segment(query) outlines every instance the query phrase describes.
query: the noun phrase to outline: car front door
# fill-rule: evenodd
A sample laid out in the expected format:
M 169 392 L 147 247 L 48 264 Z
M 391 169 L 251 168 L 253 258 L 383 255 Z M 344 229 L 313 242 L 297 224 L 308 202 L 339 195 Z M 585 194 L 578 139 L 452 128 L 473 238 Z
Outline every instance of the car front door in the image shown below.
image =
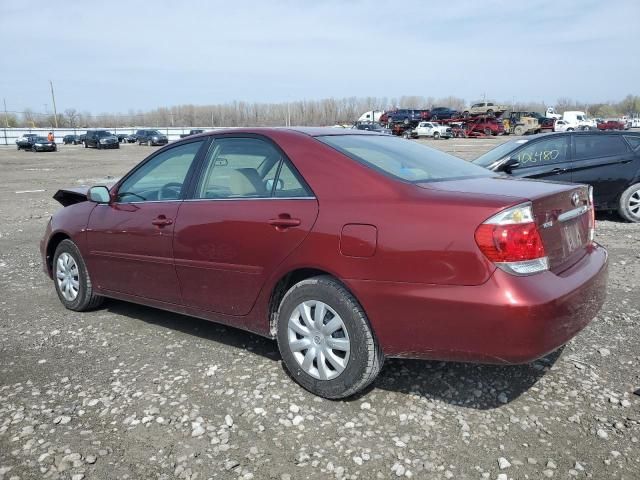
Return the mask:
M 519 165 L 512 169 L 512 175 L 522 177 L 558 181 L 571 182 L 571 161 L 569 135 L 552 135 L 539 140 L 528 142 L 518 150 L 513 153 L 510 158 L 514 158 L 518 161 Z
M 219 137 L 213 141 L 203 161 L 199 180 L 190 200 L 185 200 L 180 208 L 174 234 L 174 259 L 185 305 L 201 310 L 240 316 L 249 313 L 265 281 L 273 271 L 307 236 L 317 217 L 318 203 L 309 188 L 290 162 L 276 145 L 261 137 Z
M 610 134 L 601 133 L 589 134 L 573 134 L 574 161 L 572 175 L 572 181 L 576 183 L 584 183 L 592 185 L 594 189 L 594 201 L 597 208 L 617 208 L 617 201 L 619 196 L 628 186 L 640 168 L 640 159 L 631 149 L 621 134 L 614 133 Z
M 89 250 L 89 265 L 93 282 L 101 289 L 174 304 L 180 304 L 180 291 L 173 262 L 172 242 L 176 216 L 186 188 L 193 175 L 197 153 L 206 141 L 201 140 L 179 145 L 154 155 L 134 170 L 115 187 L 110 204 L 98 204 L 90 216 L 87 232 L 87 239 Z

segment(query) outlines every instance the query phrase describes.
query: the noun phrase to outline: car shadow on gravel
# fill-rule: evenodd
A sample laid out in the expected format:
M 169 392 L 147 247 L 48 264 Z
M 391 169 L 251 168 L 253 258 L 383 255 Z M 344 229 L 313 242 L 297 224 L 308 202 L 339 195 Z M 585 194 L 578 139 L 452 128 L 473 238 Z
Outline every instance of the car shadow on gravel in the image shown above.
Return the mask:
M 498 408 L 514 400 L 534 386 L 541 377 L 545 375 L 561 355 L 562 348 L 532 363 L 521 365 L 496 365 L 401 359 L 387 359 L 379 377 L 370 388 L 399 392 L 446 402 L 453 405 L 480 410 L 486 410 Z M 367 391 L 361 394 L 366 395 Z
M 387 359 L 380 374 L 373 384 L 358 394 L 345 400 L 349 402 L 361 399 L 375 389 L 414 395 L 472 409 L 485 410 L 497 408 L 514 400 L 531 388 L 551 367 L 561 355 L 562 348 L 530 364 L 506 366 L 404 359 Z M 112 313 L 195 336 L 208 341 L 246 350 L 272 361 L 281 360 L 276 342 L 250 332 L 192 317 L 127 302 L 109 299 L 104 308 Z M 282 364 L 283 374 L 289 374 Z
M 274 361 L 280 360 L 280 354 L 275 342 L 255 334 L 232 327 L 189 316 L 117 300 L 108 299 L 104 307 L 108 312 L 156 325 L 214 342 L 243 349 Z

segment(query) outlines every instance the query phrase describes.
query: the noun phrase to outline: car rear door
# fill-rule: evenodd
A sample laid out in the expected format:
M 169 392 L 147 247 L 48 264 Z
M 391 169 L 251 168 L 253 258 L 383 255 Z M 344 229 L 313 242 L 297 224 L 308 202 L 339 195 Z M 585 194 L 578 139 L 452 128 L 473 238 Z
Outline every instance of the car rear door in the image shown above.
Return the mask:
M 108 204 L 99 204 L 92 212 L 88 222 L 87 237 L 89 252 L 89 268 L 92 274 L 92 281 L 102 289 L 171 304 L 179 304 L 181 299 L 179 286 L 173 262 L 173 234 L 176 216 L 187 186 L 194 173 L 196 156 L 206 140 L 198 140 L 158 152 L 130 173 L 115 189 L 113 201 Z
M 578 133 L 573 135 L 574 161 L 572 171 L 572 181 L 576 183 L 584 183 L 592 185 L 594 189 L 594 201 L 597 208 L 617 208 L 618 197 L 630 184 L 640 168 L 640 158 L 631 149 L 620 133 L 600 133 L 586 134 Z
M 570 140 L 568 135 L 554 135 L 556 134 L 528 142 L 522 147 L 514 152 L 510 157 L 517 159 L 520 165 L 512 170 L 512 175 L 520 177 L 558 181 L 571 182 L 571 167 Z
M 174 246 L 174 259 L 185 305 L 201 310 L 241 316 L 249 313 L 265 281 L 273 271 L 306 237 L 314 224 L 318 211 L 318 204 L 310 189 L 281 150 L 267 139 L 255 136 L 225 136 L 215 139 L 203 160 L 198 181 L 190 200 L 185 200 L 181 206 L 175 227 Z

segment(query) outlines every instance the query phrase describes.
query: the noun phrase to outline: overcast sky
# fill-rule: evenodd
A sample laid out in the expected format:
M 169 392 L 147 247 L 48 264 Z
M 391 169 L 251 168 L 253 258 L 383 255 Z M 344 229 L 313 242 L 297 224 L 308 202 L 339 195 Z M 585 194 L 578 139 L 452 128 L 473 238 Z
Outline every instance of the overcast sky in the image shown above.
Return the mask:
M 619 100 L 629 93 L 640 94 L 640 0 L 445 1 L 264 1 L 260 2 L 135 0 L 96 2 L 0 0 L 0 97 L 6 98 L 8 110 L 51 110 L 48 79 L 54 82 L 59 112 L 69 107 L 94 113 L 127 111 L 190 103 L 199 104 L 223 103 L 235 100 L 270 102 L 356 96 L 396 97 L 406 95 L 442 97 L 452 95 L 475 101 L 484 94 L 493 100 L 536 100 L 552 104 L 561 96 L 587 101 Z

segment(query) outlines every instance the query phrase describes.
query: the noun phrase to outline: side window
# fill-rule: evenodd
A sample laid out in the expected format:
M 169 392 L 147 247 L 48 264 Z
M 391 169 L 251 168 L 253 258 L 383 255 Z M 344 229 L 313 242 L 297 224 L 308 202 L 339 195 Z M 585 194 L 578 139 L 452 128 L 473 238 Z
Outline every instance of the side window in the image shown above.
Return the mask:
M 203 141 L 180 145 L 165 151 L 155 156 L 137 170 L 122 183 L 118 190 L 118 202 L 122 203 L 152 201 L 165 201 L 179 199 L 189 170 Z
M 304 184 L 275 147 L 265 140 L 254 138 L 221 138 L 215 140 L 206 158 L 202 176 L 196 191 L 196 198 L 207 199 L 250 198 L 289 197 L 309 196 L 309 193 Z
M 283 162 L 275 185 L 274 196 L 280 198 L 303 197 L 311 196 L 311 192 L 306 188 L 296 172 L 290 167 L 289 163 L 285 159 Z
M 632 136 L 626 136 L 625 138 L 633 150 L 637 152 L 640 151 L 640 137 Z
M 519 151 L 513 156 L 520 162 L 519 169 L 536 166 L 541 166 L 549 164 L 555 164 L 567 161 L 569 147 L 568 136 L 563 136 L 559 137 L 554 137 L 529 144 Z
M 601 135 L 575 135 L 575 156 L 576 160 L 598 157 L 603 157 L 627 153 L 628 149 L 622 137 L 618 135 L 611 135 L 603 134 Z
M 267 187 L 272 186 L 274 177 L 270 176 L 272 181 L 268 186 L 268 172 L 277 172 L 277 167 L 281 159 L 280 153 L 269 143 L 263 140 L 254 138 L 221 138 L 214 141 L 206 158 L 202 176 L 196 191 L 196 199 L 256 198 L 271 197 L 271 190 Z

